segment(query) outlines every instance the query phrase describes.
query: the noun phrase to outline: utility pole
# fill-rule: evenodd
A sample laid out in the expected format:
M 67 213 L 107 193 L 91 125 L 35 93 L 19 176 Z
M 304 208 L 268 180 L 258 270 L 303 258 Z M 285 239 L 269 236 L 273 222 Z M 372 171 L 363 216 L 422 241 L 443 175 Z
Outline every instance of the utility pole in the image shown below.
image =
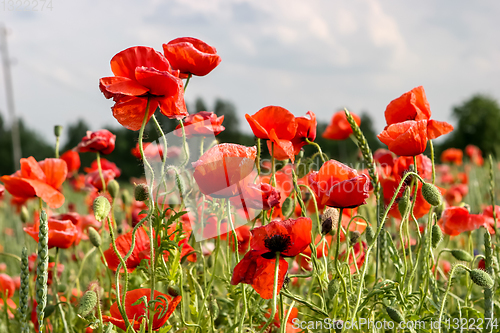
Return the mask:
M 11 74 L 10 67 L 11 62 L 9 56 L 7 42 L 7 36 L 8 32 L 6 27 L 3 24 L 0 28 L 0 42 L 1 46 L 0 51 L 2 54 L 2 60 L 7 102 L 7 110 L 11 119 L 11 128 L 12 142 L 14 165 L 14 170 L 18 170 L 20 167 L 20 160 L 22 156 L 18 120 L 15 114 L 15 109 Z

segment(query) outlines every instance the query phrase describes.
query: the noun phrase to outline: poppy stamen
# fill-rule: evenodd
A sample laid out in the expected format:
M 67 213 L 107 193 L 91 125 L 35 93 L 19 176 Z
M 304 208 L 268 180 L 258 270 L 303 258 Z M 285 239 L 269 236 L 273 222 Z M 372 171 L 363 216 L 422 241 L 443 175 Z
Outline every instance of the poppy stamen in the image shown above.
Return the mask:
M 269 255 L 271 259 L 272 258 L 273 258 L 276 252 L 285 252 L 291 245 L 291 240 L 290 236 L 286 235 L 279 234 L 275 234 L 265 239 L 264 242 L 265 246 L 270 252 L 262 256 L 264 256 Z

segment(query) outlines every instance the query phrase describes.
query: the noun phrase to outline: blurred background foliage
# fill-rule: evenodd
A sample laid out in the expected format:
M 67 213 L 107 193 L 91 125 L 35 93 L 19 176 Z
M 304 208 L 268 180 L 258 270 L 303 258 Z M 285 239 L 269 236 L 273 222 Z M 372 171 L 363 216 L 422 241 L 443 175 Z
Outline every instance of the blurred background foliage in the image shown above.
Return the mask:
M 453 116 L 456 120 L 455 130 L 443 140 L 435 144 L 436 156 L 439 156 L 442 150 L 452 147 L 463 149 L 469 144 L 474 144 L 482 150 L 485 156 L 491 153 L 496 157 L 500 156 L 500 107 L 496 100 L 486 95 L 477 94 L 468 99 L 461 104 L 453 108 Z M 207 105 L 203 99 L 197 98 L 194 103 L 188 105 L 188 112 L 193 113 L 200 111 L 213 111 L 219 116 L 224 115 L 224 122 L 225 130 L 216 137 L 221 142 L 229 142 L 250 146 L 256 143 L 254 136 L 249 130 L 242 132 L 242 127 L 246 126 L 246 121 L 238 116 L 235 105 L 228 100 L 217 99 L 213 105 Z M 137 142 L 138 132 L 116 126 L 106 128 L 116 135 L 116 147 L 112 153 L 103 157 L 117 164 L 122 171 L 120 180 L 125 181 L 132 177 L 140 177 L 144 171 L 141 162 L 132 157 L 130 152 Z M 22 152 L 23 157 L 33 156 L 37 161 L 54 155 L 55 137 L 49 138 L 42 137 L 33 129 L 27 128 L 21 119 L 19 123 Z M 334 141 L 325 139 L 321 137 L 328 123 L 324 122 L 318 122 L 316 141 L 330 158 L 341 160 L 345 163 L 355 163 L 359 160 L 357 147 L 352 140 Z M 15 171 L 12 154 L 12 145 L 10 128 L 0 113 L 0 175 L 10 174 Z M 82 120 L 78 120 L 65 128 L 62 137 L 61 153 L 76 147 L 89 129 L 89 125 Z M 361 122 L 360 126 L 369 144 L 373 151 L 384 146 L 376 137 L 377 133 L 373 126 L 373 121 L 367 112 L 360 112 Z M 165 133 L 173 131 L 177 125 L 177 121 L 169 119 L 159 113 L 157 117 Z M 150 121 L 146 129 L 145 142 L 153 141 L 159 136 Z M 82 168 L 88 166 L 95 158 L 95 154 L 80 154 L 82 162 Z M 305 156 L 310 156 L 317 151 L 313 146 L 305 146 L 304 151 Z M 269 156 L 265 143 L 261 142 L 264 156 Z

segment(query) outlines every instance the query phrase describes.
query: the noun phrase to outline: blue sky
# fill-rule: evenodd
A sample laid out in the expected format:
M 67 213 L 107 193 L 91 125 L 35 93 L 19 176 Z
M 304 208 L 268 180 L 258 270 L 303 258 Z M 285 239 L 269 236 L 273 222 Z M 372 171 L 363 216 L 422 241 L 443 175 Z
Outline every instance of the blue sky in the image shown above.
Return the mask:
M 190 83 L 186 95 L 187 102 L 191 103 L 199 96 L 204 98 L 210 107 L 218 96 L 233 102 L 241 116 L 242 130 L 251 131 L 242 115 L 253 114 L 266 105 L 281 105 L 298 116 L 312 110 L 320 120 L 328 121 L 334 112 L 346 106 L 355 113 L 370 112 L 379 131 L 385 124 L 383 112 L 390 101 L 416 86 L 424 85 L 434 119 L 452 121 L 451 108 L 477 93 L 486 93 L 497 99 L 500 95 L 500 45 L 498 41 L 500 2 L 492 0 L 478 1 L 406 1 L 364 0 L 339 1 L 255 0 L 146 0 L 72 1 L 52 0 L 52 10 L 19 12 L 0 8 L 0 21 L 10 29 L 9 50 L 14 62 L 12 70 L 17 114 L 44 135 L 52 135 L 53 124 L 65 125 L 83 117 L 96 130 L 106 125 L 119 126 L 111 113 L 112 101 L 105 99 L 98 89 L 98 78 L 112 75 L 108 61 L 119 51 L 134 45 L 147 45 L 162 51 L 162 44 L 178 37 L 189 36 L 200 38 L 216 48 L 223 60 L 217 69 L 205 77 L 195 77 Z M 0 112 L 7 119 L 4 82 L 0 81 Z

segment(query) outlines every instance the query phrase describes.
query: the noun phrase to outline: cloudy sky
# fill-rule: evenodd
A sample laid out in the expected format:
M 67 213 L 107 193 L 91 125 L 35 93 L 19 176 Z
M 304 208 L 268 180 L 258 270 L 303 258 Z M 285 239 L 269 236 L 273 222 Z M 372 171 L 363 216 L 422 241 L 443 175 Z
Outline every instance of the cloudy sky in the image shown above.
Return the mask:
M 471 1 L 467 0 L 437 1 L 355 0 L 346 1 L 312 0 L 155 0 L 140 1 L 126 0 L 51 1 L 52 9 L 19 11 L 6 0 L 6 7 L 0 8 L 0 20 L 9 30 L 9 48 L 12 64 L 16 111 L 29 125 L 45 135 L 52 135 L 53 124 L 65 125 L 83 117 L 94 131 L 106 125 L 119 126 L 111 113 L 112 101 L 105 99 L 98 89 L 98 78 L 112 75 L 109 64 L 110 59 L 121 50 L 134 45 L 147 45 L 162 51 L 162 44 L 178 37 L 189 36 L 200 38 L 216 48 L 223 60 L 217 69 L 205 77 L 196 77 L 190 82 L 185 99 L 191 104 L 200 95 L 211 105 L 218 96 L 233 102 L 241 116 L 244 131 L 251 130 L 242 116 L 246 113 L 252 114 L 267 105 L 281 105 L 297 115 L 303 115 L 309 110 L 315 112 L 320 120 L 328 120 L 338 108 L 347 107 L 354 112 L 368 111 L 372 116 L 379 131 L 384 125 L 383 111 L 390 101 L 416 86 L 424 86 L 435 119 L 451 121 L 451 108 L 478 92 L 500 99 L 500 45 L 498 41 L 500 2 L 496 0 Z M 0 79 L 0 113 L 7 118 L 4 81 Z

